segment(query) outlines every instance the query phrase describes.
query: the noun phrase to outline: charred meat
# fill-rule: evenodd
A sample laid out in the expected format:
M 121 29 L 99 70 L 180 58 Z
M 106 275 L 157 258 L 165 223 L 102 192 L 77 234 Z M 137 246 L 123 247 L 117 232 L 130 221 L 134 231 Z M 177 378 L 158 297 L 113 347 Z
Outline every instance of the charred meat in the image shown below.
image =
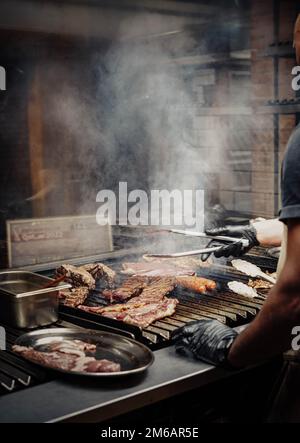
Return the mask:
M 178 301 L 177 299 L 164 297 L 158 301 L 150 303 L 146 301 L 138 300 L 139 296 L 129 302 L 124 304 L 111 306 L 106 308 L 97 307 L 81 306 L 79 307 L 84 311 L 102 315 L 125 323 L 144 328 L 148 326 L 156 320 L 170 316 L 174 314 Z
M 74 307 L 84 303 L 89 293 L 89 288 L 82 286 L 83 287 L 78 287 L 65 290 L 59 292 L 59 296 L 61 300 L 62 298 L 62 303 L 67 306 Z
M 122 286 L 116 289 L 106 290 L 103 291 L 102 294 L 105 298 L 111 302 L 120 301 L 124 301 L 132 297 L 138 296 L 147 285 L 147 279 L 143 277 L 136 276 L 128 279 L 122 284 Z
M 255 289 L 271 289 L 274 285 L 271 283 L 261 279 L 257 279 L 253 280 L 250 279 L 248 283 L 248 286 Z
M 87 312 L 98 314 L 140 327 L 146 327 L 156 320 L 162 318 L 172 315 L 175 311 L 178 300 L 173 298 L 171 299 L 166 297 L 175 287 L 173 279 L 163 279 L 157 278 L 147 285 L 142 291 L 140 295 L 132 298 L 124 304 L 118 304 L 106 307 L 99 307 L 79 306 L 79 308 Z
M 57 277 L 65 276 L 65 281 L 69 282 L 74 287 L 80 287 L 84 286 L 90 289 L 95 289 L 95 280 L 89 272 L 84 269 L 67 264 L 64 264 L 57 268 L 56 273 Z
M 95 280 L 102 280 L 106 282 L 109 287 L 112 287 L 115 281 L 116 276 L 116 272 L 109 267 L 101 263 L 93 263 L 85 265 L 84 265 L 79 268 L 84 270 L 88 272 Z

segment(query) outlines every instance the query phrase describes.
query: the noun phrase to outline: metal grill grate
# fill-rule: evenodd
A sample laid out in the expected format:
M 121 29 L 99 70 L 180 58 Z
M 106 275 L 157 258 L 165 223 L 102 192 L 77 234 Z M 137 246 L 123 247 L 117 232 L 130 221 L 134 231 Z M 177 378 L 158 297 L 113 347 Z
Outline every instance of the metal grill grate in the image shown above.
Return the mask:
M 100 325 L 110 328 L 114 328 L 121 333 L 128 334 L 138 340 L 142 341 L 148 345 L 153 349 L 158 349 L 171 344 L 170 338 L 173 330 L 189 322 L 202 319 L 216 319 L 223 323 L 233 327 L 242 325 L 250 322 L 256 315 L 262 307 L 266 291 L 259 291 L 260 298 L 250 299 L 240 296 L 234 294 L 227 289 L 227 282 L 234 280 L 248 282 L 249 278 L 231 267 L 224 265 L 213 265 L 207 268 L 200 268 L 198 274 L 201 277 L 211 278 L 217 282 L 218 286 L 214 292 L 205 294 L 198 294 L 178 288 L 170 295 L 178 299 L 179 303 L 176 308 L 176 312 L 171 317 L 167 317 L 156 321 L 146 328 L 141 329 L 137 327 L 129 325 L 119 321 L 96 314 L 84 312 L 79 309 L 67 307 L 62 305 L 60 310 L 63 317 L 73 322 L 87 327 L 91 326 Z M 88 297 L 85 304 L 91 306 L 107 306 L 109 303 L 101 296 L 102 288 L 97 288 Z M 116 270 L 120 270 L 121 264 L 120 260 L 115 260 L 105 263 Z M 130 261 L 138 261 L 139 257 L 130 257 Z

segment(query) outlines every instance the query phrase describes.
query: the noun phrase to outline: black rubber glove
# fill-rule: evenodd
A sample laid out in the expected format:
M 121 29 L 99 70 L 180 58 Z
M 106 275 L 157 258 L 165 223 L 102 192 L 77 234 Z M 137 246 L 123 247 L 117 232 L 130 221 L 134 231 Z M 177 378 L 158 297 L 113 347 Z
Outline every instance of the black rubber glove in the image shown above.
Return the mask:
M 220 250 L 216 251 L 214 254 L 216 258 L 225 257 L 231 257 L 229 256 L 239 257 L 245 254 L 255 246 L 259 245 L 257 238 L 257 233 L 255 229 L 252 225 L 247 225 L 245 226 L 227 226 L 220 228 L 206 229 L 206 234 L 214 236 L 222 235 L 226 236 L 235 237 L 245 240 L 248 240 L 249 244 L 248 246 L 244 246 L 242 242 L 237 241 L 237 242 L 224 245 L 214 240 L 213 240 L 206 246 L 209 247 L 218 245 L 222 246 Z M 207 260 L 210 254 L 201 257 L 203 261 Z
M 174 331 L 172 335 L 172 338 L 175 342 L 176 351 L 187 356 L 192 356 L 195 358 L 216 366 L 221 366 L 229 368 L 232 368 L 228 362 L 227 358 L 229 350 L 234 340 L 238 334 L 235 330 L 215 320 L 199 320 L 201 321 L 192 322 Z

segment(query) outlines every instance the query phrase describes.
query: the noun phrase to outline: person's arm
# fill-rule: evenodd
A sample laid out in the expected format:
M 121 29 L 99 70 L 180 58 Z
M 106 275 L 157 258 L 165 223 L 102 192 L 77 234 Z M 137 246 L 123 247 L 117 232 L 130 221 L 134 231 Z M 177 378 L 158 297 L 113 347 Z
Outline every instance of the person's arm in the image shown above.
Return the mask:
M 237 242 L 224 245 L 216 252 L 214 254 L 216 258 L 225 257 L 239 257 L 247 253 L 255 246 L 276 247 L 281 245 L 283 234 L 283 223 L 277 219 L 270 219 L 272 220 L 267 220 L 250 223 L 249 225 L 239 226 L 227 226 L 205 230 L 206 234 L 213 236 L 220 236 L 238 237 Z M 243 242 L 238 241 L 238 239 L 247 240 L 249 246 L 245 246 Z M 212 240 L 208 246 L 219 244 L 219 242 Z M 203 261 L 207 260 L 210 254 L 201 257 Z
M 269 220 L 266 220 L 252 223 L 256 231 L 256 236 L 260 246 L 269 247 L 276 247 L 281 245 L 283 234 L 283 223 L 277 219 L 273 219 Z
M 300 326 L 300 218 L 288 222 L 288 259 L 277 283 L 271 291 L 261 311 L 256 318 L 240 335 L 233 329 L 215 320 L 200 320 L 188 324 L 176 330 L 172 335 L 175 342 L 176 350 L 182 354 L 189 355 L 212 364 L 235 368 L 240 368 L 263 361 L 270 357 L 277 355 L 291 347 L 292 337 L 291 333 L 294 326 Z
M 287 260 L 277 283 L 271 291 L 261 311 L 253 322 L 234 341 L 230 349 L 228 356 L 228 360 L 231 365 L 235 367 L 243 367 L 266 359 L 287 350 L 291 347 L 292 336 L 291 333 L 294 326 L 300 325 L 300 219 L 297 219 L 288 221 L 288 239 Z

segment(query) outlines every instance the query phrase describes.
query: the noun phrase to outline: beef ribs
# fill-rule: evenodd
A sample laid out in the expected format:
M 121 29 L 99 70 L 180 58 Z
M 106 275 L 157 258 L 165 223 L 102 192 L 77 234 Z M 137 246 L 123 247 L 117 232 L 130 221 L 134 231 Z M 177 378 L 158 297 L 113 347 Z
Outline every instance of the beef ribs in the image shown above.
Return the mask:
M 78 287 L 60 291 L 59 294 L 60 299 L 63 299 L 62 303 L 67 306 L 74 307 L 84 303 L 89 293 L 89 288 L 84 286 L 80 287 Z
M 153 278 L 151 282 L 148 285 L 147 284 L 138 298 L 144 302 L 155 302 L 160 300 L 171 292 L 175 289 L 175 283 L 173 278 Z
M 67 264 L 64 264 L 57 268 L 56 273 L 57 277 L 65 275 L 65 281 L 69 282 L 74 287 L 80 287 L 84 286 L 90 289 L 95 289 L 95 280 L 89 272 L 82 268 Z
M 109 267 L 101 263 L 93 263 L 85 265 L 84 265 L 79 268 L 82 269 L 92 275 L 92 277 L 96 280 L 102 280 L 107 283 L 108 287 L 112 287 L 115 281 L 116 276 L 116 272 Z
M 127 303 L 111 306 L 106 308 L 100 307 L 79 306 L 79 308 L 87 312 L 98 314 L 110 318 L 129 324 L 143 328 L 148 326 L 155 321 L 162 318 L 173 315 L 178 301 L 177 299 L 173 298 L 164 297 L 157 301 L 149 302 L 140 300 L 138 296 Z
M 146 286 L 148 282 L 147 278 L 137 276 L 136 277 L 132 277 L 128 279 L 123 283 L 121 287 L 113 290 L 104 290 L 102 293 L 103 296 L 112 303 L 112 302 L 117 301 L 124 301 L 132 297 L 138 296 Z
M 126 303 L 113 305 L 106 307 L 99 307 L 79 306 L 79 308 L 87 312 L 98 314 L 140 327 L 147 327 L 156 320 L 162 318 L 172 315 L 175 311 L 176 306 L 179 301 L 174 298 L 167 298 L 166 296 L 174 289 L 175 285 L 173 279 L 167 279 L 155 278 L 150 283 L 145 286 L 140 295 L 132 298 L 128 301 Z

